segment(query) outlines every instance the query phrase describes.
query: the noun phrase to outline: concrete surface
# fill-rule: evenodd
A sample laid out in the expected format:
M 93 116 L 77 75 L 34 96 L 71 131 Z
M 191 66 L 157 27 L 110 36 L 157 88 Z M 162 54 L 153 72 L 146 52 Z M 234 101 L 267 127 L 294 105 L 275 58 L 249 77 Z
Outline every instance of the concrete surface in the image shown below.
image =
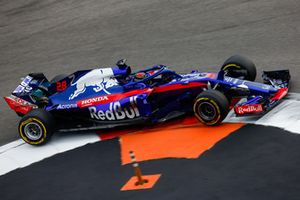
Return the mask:
M 0 79 L 1 85 L 0 96 L 9 95 L 19 82 L 19 78 L 30 72 L 43 72 L 50 78 L 57 74 L 72 72 L 79 69 L 113 65 L 120 58 L 126 58 L 135 69 L 159 63 L 173 66 L 177 71 L 186 72 L 196 68 L 211 71 L 217 71 L 219 66 L 228 57 L 235 53 L 243 54 L 254 60 L 259 70 L 288 68 L 292 70 L 293 82 L 292 92 L 300 92 L 300 79 L 296 79 L 300 69 L 300 47 L 299 42 L 300 20 L 300 1 L 294 0 L 201 0 L 174 0 L 170 1 L 152 0 L 87 0 L 83 1 L 79 0 L 0 0 Z M 1 99 L 0 104 L 0 145 L 18 138 L 17 129 L 18 118 Z
M 300 162 L 300 138 L 299 134 L 293 134 L 278 128 L 253 125 L 246 125 L 219 142 L 211 149 L 207 151 L 197 159 L 164 159 L 140 162 L 140 167 L 144 175 L 163 174 L 153 188 L 148 190 L 120 191 L 124 184 L 135 174 L 131 164 L 120 166 L 120 148 L 118 139 L 109 140 L 92 144 L 48 158 L 42 161 L 21 169 L 16 170 L 0 177 L 1 199 L 6 200 L 50 200 L 57 199 L 88 200 L 92 199 L 127 200 L 168 200 L 173 199 L 230 200 L 234 199 L 251 200 L 299 200 L 300 190 L 299 180 L 300 174 L 299 166 Z M 153 151 L 157 150 L 154 145 Z

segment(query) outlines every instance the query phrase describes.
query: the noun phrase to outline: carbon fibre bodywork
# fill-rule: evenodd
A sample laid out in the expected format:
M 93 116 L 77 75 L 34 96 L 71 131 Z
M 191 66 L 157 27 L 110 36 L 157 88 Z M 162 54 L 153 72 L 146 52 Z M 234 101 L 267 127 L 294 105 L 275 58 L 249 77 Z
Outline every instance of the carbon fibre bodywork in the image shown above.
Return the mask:
M 36 108 L 43 108 L 55 117 L 60 131 L 81 130 L 99 128 L 107 128 L 126 125 L 144 123 L 153 123 L 162 122 L 170 119 L 176 117 L 193 112 L 193 102 L 198 95 L 205 90 L 211 89 L 218 90 L 225 94 L 229 101 L 237 116 L 258 114 L 262 114 L 266 112 L 276 105 L 287 93 L 290 78 L 288 70 L 265 72 L 263 76 L 265 83 L 247 81 L 240 78 L 234 78 L 227 76 L 222 70 L 218 73 L 201 73 L 196 71 L 186 74 L 178 74 L 174 71 L 163 65 L 157 65 L 145 70 L 132 73 L 130 67 L 125 64 L 109 68 L 101 68 L 89 70 L 78 71 L 54 82 L 48 81 L 46 77 L 42 74 L 29 74 L 9 97 L 5 97 L 5 99 L 12 109 L 16 111 L 19 115 L 23 115 Z M 135 75 L 138 73 L 143 73 L 145 77 L 137 79 Z M 237 103 L 239 99 L 244 99 L 244 102 Z

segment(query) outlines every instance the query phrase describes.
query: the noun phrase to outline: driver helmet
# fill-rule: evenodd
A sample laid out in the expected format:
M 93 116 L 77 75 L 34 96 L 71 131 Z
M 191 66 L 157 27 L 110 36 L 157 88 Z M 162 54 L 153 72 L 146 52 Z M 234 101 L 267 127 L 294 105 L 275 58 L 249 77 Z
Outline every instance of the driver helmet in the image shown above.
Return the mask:
M 138 79 L 138 80 L 146 78 L 146 73 L 144 72 L 140 72 L 136 73 L 134 77 L 136 78 L 134 79 Z

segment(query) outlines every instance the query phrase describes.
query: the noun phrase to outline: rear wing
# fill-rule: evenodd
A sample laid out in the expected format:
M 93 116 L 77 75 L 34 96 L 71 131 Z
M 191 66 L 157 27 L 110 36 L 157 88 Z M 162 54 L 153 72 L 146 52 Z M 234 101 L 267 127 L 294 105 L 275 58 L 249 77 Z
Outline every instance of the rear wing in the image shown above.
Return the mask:
M 17 114 L 21 116 L 27 113 L 34 108 L 36 108 L 41 104 L 43 100 L 47 100 L 42 97 L 47 96 L 48 92 L 48 87 L 50 84 L 46 77 L 41 73 L 32 73 L 25 76 L 27 77 L 20 79 L 22 80 L 21 82 L 11 94 L 10 96 L 3 97 L 12 110 L 14 110 Z
M 27 99 L 33 103 L 34 103 L 34 99 L 28 98 L 25 96 L 30 96 L 34 94 L 35 93 L 37 89 L 41 90 L 42 92 L 48 94 L 48 88 L 50 84 L 48 80 L 44 75 L 43 73 L 30 73 L 32 74 L 28 74 L 25 78 L 21 79 L 22 81 L 12 93 L 12 95 Z

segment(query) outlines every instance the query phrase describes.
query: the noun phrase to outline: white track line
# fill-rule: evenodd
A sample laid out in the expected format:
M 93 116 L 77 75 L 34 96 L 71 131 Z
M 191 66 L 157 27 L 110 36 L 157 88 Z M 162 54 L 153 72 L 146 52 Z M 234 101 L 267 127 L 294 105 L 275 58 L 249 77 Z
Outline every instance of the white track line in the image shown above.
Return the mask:
M 15 148 L 19 146 L 24 144 L 25 142 L 21 139 L 17 139 L 19 140 L 14 141 L 0 147 L 0 154 L 2 154 L 2 153 L 7 151 L 13 148 Z
M 294 100 L 286 100 L 276 107 L 271 111 L 255 122 L 255 124 L 278 127 L 291 132 L 300 134 L 300 101 Z
M 58 134 L 54 135 L 50 142 L 45 145 L 36 147 L 25 143 L 21 139 L 10 143 L 1 147 L 0 148 L 0 175 L 3 175 L 9 172 L 18 168 L 22 168 L 27 166 L 31 164 L 60 153 L 64 152 L 83 146 L 89 143 L 92 143 L 100 141 L 100 139 L 98 135 L 94 133 L 88 133 L 80 134 L 74 133 L 74 134 L 71 133 L 67 134 Z

